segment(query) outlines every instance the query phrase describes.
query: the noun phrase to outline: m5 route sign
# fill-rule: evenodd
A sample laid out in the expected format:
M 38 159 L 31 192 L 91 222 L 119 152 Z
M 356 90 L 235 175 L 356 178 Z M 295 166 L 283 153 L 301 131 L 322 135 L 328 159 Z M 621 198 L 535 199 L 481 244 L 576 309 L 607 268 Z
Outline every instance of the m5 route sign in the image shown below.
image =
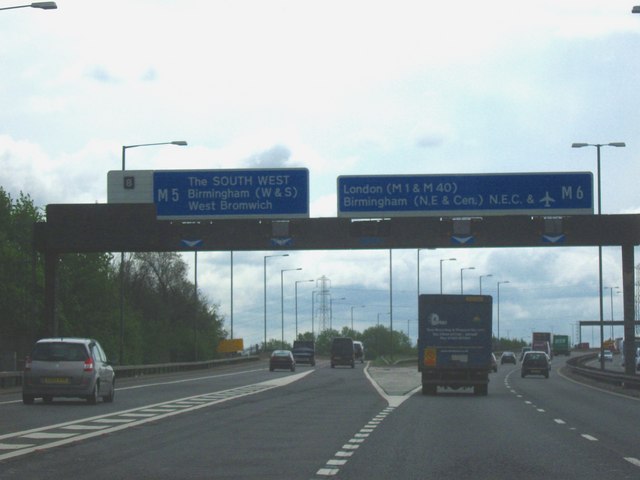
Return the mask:
M 265 169 L 203 170 L 115 171 L 109 172 L 108 203 L 155 203 L 158 219 L 171 220 L 225 219 L 238 218 L 307 218 L 309 214 L 309 171 L 305 168 L 293 168 L 289 169 Z

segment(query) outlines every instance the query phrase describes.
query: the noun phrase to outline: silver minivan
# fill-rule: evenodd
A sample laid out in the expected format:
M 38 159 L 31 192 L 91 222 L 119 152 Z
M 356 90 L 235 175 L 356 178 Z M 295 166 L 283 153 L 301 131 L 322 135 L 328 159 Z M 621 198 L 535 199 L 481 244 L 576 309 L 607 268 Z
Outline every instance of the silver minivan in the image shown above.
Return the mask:
M 24 404 L 32 404 L 35 398 L 42 398 L 45 403 L 51 402 L 54 397 L 77 397 L 84 398 L 89 404 L 95 404 L 100 396 L 106 402 L 113 402 L 115 394 L 115 374 L 100 344 L 94 339 L 60 337 L 42 339 L 36 342 L 31 354 L 26 360 L 23 375 L 23 385 L 22 392 Z

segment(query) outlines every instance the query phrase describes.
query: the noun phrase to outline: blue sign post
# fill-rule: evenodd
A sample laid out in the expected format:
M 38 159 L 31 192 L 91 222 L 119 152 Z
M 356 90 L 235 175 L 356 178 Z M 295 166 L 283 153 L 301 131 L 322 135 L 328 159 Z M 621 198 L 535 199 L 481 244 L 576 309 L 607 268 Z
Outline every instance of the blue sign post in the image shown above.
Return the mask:
M 153 171 L 153 197 L 159 219 L 199 219 L 242 218 L 305 218 L 309 216 L 309 172 L 305 167 L 296 169 L 273 169 L 269 170 L 255 169 L 187 171 L 182 170 L 170 171 Z
M 569 173 L 516 173 L 494 174 L 345 176 L 338 177 L 338 217 L 362 218 L 393 216 L 475 216 L 527 214 L 534 215 L 572 215 L 593 213 L 593 175 L 589 172 Z

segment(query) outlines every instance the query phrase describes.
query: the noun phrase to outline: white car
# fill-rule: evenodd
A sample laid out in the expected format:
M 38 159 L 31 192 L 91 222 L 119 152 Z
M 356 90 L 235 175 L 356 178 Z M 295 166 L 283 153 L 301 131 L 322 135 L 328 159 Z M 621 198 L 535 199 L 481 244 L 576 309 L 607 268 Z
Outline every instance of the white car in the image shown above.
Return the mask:
M 613 361 L 613 354 L 611 350 L 604 350 L 603 353 L 598 355 L 599 360 L 603 356 L 605 361 Z

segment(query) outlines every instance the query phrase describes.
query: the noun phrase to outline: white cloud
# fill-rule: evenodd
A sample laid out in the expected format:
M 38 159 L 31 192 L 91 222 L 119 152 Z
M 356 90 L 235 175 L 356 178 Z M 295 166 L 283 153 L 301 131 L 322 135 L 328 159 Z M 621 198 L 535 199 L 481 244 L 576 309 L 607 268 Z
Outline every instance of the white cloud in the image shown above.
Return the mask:
M 194 169 L 302 167 L 310 169 L 311 217 L 336 216 L 336 178 L 341 175 L 556 171 L 595 170 L 595 150 L 571 150 L 571 142 L 626 141 L 628 148 L 603 150 L 603 212 L 640 212 L 635 179 L 640 176 L 640 163 L 635 159 L 640 109 L 635 99 L 640 70 L 635 54 L 640 46 L 639 18 L 623 0 L 543 1 L 525 5 L 516 2 L 330 1 L 312 4 L 292 0 L 260 1 L 112 1 L 107 8 L 96 0 L 67 0 L 54 11 L 1 17 L 3 72 L 0 82 L 0 184 L 14 196 L 21 190 L 32 195 L 38 204 L 105 201 L 106 172 L 121 169 L 121 146 L 186 139 L 189 147 L 164 146 L 127 151 L 127 169 Z M 520 250 L 449 250 L 425 253 L 422 283 L 425 291 L 439 291 L 438 259 L 454 255 L 459 261 L 444 265 L 444 289 L 450 293 L 459 290 L 459 267 L 476 266 L 476 271 L 465 273 L 465 288 L 475 291 L 480 273 L 493 273 L 482 288 L 495 295 L 495 281 L 508 278 L 501 321 L 520 336 L 541 325 L 562 325 L 597 314 L 597 282 L 594 278 L 594 249 L 561 249 Z M 388 280 L 385 251 L 363 252 L 295 252 L 306 273 L 328 276 L 358 304 L 385 303 Z M 260 285 L 262 252 L 238 254 L 237 315 L 248 331 L 263 314 L 252 285 Z M 398 305 L 412 303 L 415 251 L 394 251 L 394 282 Z M 224 275 L 225 255 L 211 254 L 212 271 L 202 273 L 201 283 L 209 298 L 229 311 Z M 605 249 L 606 280 L 619 283 L 619 252 Z M 361 312 L 376 316 L 374 307 Z

